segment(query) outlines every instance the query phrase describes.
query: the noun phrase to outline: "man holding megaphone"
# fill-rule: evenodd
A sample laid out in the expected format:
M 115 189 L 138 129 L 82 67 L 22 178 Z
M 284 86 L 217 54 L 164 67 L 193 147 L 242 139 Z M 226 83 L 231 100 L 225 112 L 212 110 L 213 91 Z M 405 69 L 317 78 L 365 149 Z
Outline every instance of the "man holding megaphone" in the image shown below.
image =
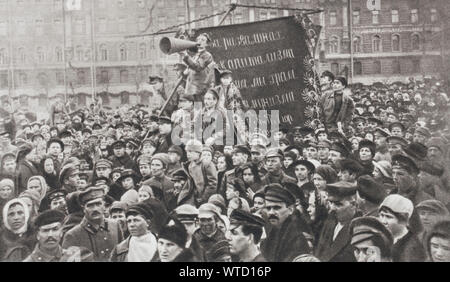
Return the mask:
M 186 79 L 185 95 L 193 96 L 195 101 L 202 101 L 204 95 L 208 89 L 214 86 L 214 73 L 213 69 L 214 61 L 211 53 L 206 50 L 206 48 L 211 41 L 209 37 L 205 32 L 196 37 L 197 46 L 179 52 L 182 59 L 188 67 L 185 71 Z

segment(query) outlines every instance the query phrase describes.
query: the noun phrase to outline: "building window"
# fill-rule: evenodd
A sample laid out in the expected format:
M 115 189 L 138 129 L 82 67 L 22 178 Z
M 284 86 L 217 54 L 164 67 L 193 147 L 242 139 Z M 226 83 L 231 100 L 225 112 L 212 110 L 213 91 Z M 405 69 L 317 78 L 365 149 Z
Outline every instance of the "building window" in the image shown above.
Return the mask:
M 101 33 L 106 33 L 107 29 L 107 23 L 106 18 L 100 18 L 98 21 L 98 31 Z
M 62 34 L 63 32 L 62 20 L 59 18 L 55 18 L 53 23 L 54 29 L 57 34 Z
M 436 22 L 437 20 L 437 10 L 433 8 L 433 9 L 430 10 L 430 18 L 431 22 Z
M 1 48 L 3 49 L 0 49 L 0 64 L 7 64 L 7 53 L 5 48 Z
M 128 81 L 128 70 L 121 70 L 120 73 L 120 83 L 127 83 Z
M 24 20 L 18 20 L 17 23 L 17 31 L 19 35 L 25 35 L 26 31 L 26 27 L 25 22 Z
M 278 15 L 277 11 L 271 11 L 270 10 L 268 19 L 272 19 L 277 17 Z
M 126 44 L 121 44 L 119 48 L 119 56 L 121 61 L 126 61 L 128 58 L 127 49 Z
M 379 24 L 379 11 L 372 11 L 372 23 L 375 24 Z
M 332 73 L 337 75 L 339 72 L 339 64 L 337 63 L 332 63 L 331 66 L 331 71 Z
M 82 18 L 77 18 L 75 21 L 75 33 L 79 34 L 83 34 L 84 32 L 84 19 Z
M 372 44 L 372 48 L 373 52 L 381 52 L 382 50 L 381 42 L 382 44 L 381 37 L 379 35 L 375 35 L 374 37 L 373 35 Z
M 43 33 L 43 23 L 42 19 L 36 19 L 35 22 L 35 26 L 36 34 L 38 35 L 42 35 Z
M 362 63 L 357 61 L 355 63 L 354 61 L 354 66 L 353 70 L 355 75 L 361 75 L 362 73 Z
M 37 47 L 36 51 L 37 57 L 37 61 L 41 63 L 45 61 L 45 55 L 44 51 L 42 47 Z
M 101 44 L 99 50 L 100 56 L 100 60 L 103 61 L 107 61 L 108 59 L 108 50 L 105 44 Z
M 48 85 L 48 83 L 49 83 L 47 74 L 42 72 L 38 74 L 37 78 L 39 85 L 44 87 Z
M 361 52 L 362 48 L 362 44 L 361 37 L 357 36 L 356 35 L 353 39 L 353 50 L 356 54 L 357 53 Z
M 102 70 L 100 74 L 100 83 L 108 83 L 109 81 L 109 74 L 107 70 Z
M 267 12 L 265 11 L 261 11 L 259 17 L 260 20 L 267 20 Z
M 395 33 L 392 37 L 392 51 L 397 52 L 401 51 L 400 50 L 400 35 L 396 34 Z
M 412 49 L 413 51 L 417 51 L 420 50 L 420 38 L 418 34 L 413 34 L 411 37 L 411 41 Z
M 26 54 L 25 49 L 24 47 L 20 47 L 20 49 L 19 47 L 17 53 L 18 59 L 20 64 L 22 64 L 26 63 Z
M 236 13 L 234 16 L 234 24 L 239 24 L 243 22 L 243 20 L 242 13 Z
M 359 10 L 355 10 L 354 12 L 353 10 L 353 24 L 355 25 L 359 25 L 360 23 L 360 12 Z
M 56 47 L 55 49 L 56 61 L 58 62 L 62 62 L 63 60 L 63 52 L 61 47 Z
M 399 21 L 399 11 L 397 10 L 391 10 L 392 23 L 398 23 Z
M 84 59 L 84 54 L 83 47 L 81 46 L 77 46 L 76 49 L 76 57 L 77 61 L 83 61 Z
M 0 21 L 0 36 L 6 36 L 8 33 L 8 26 L 6 21 Z
M 91 50 L 89 49 L 87 49 L 85 53 L 85 58 L 84 56 L 85 60 L 86 61 L 91 61 Z
M 329 52 L 330 54 L 334 54 L 339 53 L 339 38 L 337 36 L 333 36 L 330 41 L 329 48 Z
M 393 60 L 392 65 L 392 70 L 393 74 L 400 74 L 401 72 L 401 70 L 400 61 L 396 59 L 397 60 Z
M 146 17 L 142 16 L 141 15 L 138 19 L 138 27 L 140 31 L 145 31 L 147 25 L 147 21 Z
M 416 59 L 412 60 L 412 69 L 413 73 L 420 73 L 421 71 L 421 63 L 420 59 Z
M 77 75 L 78 84 L 85 84 L 86 82 L 85 72 L 83 71 L 79 71 L 78 70 Z
M 147 59 L 147 47 L 145 43 L 141 43 L 139 46 L 139 57 L 141 60 L 146 59 Z
M 55 73 L 56 77 L 56 81 L 57 85 L 63 85 L 64 83 L 64 73 L 59 71 Z
M 381 74 L 381 62 L 379 61 L 374 61 L 373 64 L 373 69 L 374 67 L 373 73 L 376 74 Z
M 337 17 L 336 12 L 332 11 L 332 13 L 331 11 L 329 15 L 330 19 L 330 25 L 332 26 L 336 26 L 337 24 Z
M 125 18 L 121 17 L 120 19 L 119 17 L 118 24 L 118 31 L 121 33 L 126 32 L 126 25 Z
M 411 12 L 411 22 L 413 23 L 417 23 L 419 19 L 418 10 L 419 9 L 412 9 Z
M 27 84 L 27 77 L 26 73 L 20 73 L 19 76 L 19 80 L 18 82 L 19 86 L 23 86 Z
M 0 78 L 0 86 L 1 88 L 5 88 L 8 87 L 9 83 L 8 82 L 8 74 L 6 73 L 1 73 Z
M 146 68 L 140 68 L 139 71 L 140 79 L 141 81 L 145 81 L 146 80 L 148 76 L 148 72 Z

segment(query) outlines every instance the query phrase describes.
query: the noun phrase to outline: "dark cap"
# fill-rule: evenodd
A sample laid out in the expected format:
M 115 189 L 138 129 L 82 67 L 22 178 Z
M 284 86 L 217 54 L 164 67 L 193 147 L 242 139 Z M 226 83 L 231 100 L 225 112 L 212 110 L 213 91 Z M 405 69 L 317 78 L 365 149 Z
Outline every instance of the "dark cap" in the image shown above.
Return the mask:
M 172 242 L 178 245 L 179 247 L 184 248 L 186 244 L 188 236 L 186 229 L 182 225 L 178 224 L 174 225 L 166 226 L 162 227 L 158 235 L 159 240 L 160 239 L 164 239 Z
M 110 209 L 111 214 L 114 211 L 120 211 L 124 212 L 126 211 L 128 206 L 127 205 L 126 203 L 118 201 L 115 201 L 111 204 Z
M 283 154 L 281 150 L 277 148 L 272 148 L 268 150 L 267 151 L 265 156 L 266 160 L 268 158 L 274 157 L 278 157 L 282 159 L 283 159 Z
M 392 144 L 391 145 L 395 144 L 399 144 L 403 146 L 407 146 L 408 145 L 408 141 L 405 139 L 401 137 L 397 136 L 388 136 L 386 140 L 388 144 Z
M 357 179 L 357 183 L 358 191 L 360 197 L 368 201 L 377 205 L 381 204 L 384 199 L 387 195 L 386 194 L 386 190 L 383 185 L 382 183 L 379 183 L 374 180 L 371 176 L 367 175 L 363 175 Z
M 180 146 L 176 145 L 172 145 L 168 150 L 168 152 L 172 152 L 177 153 L 181 158 L 183 155 L 183 150 Z
M 104 199 L 105 194 L 103 189 L 99 187 L 92 186 L 81 192 L 78 197 L 79 202 L 81 206 L 85 205 L 87 202 L 100 198 Z
M 395 127 L 400 127 L 402 130 L 403 133 L 406 129 L 406 128 L 404 124 L 400 122 L 394 122 L 390 124 L 389 127 L 389 129 L 392 133 L 392 129 Z
M 357 188 L 358 187 L 354 184 L 349 182 L 344 181 L 340 181 L 335 183 L 329 184 L 326 185 L 326 190 L 328 193 L 328 198 L 331 200 L 340 200 L 346 197 L 352 196 L 356 194 Z
M 149 76 L 149 84 L 156 84 L 158 82 L 163 82 L 163 79 L 159 76 Z
M 65 214 L 57 209 L 52 209 L 54 210 L 47 210 L 39 214 L 36 218 L 34 222 L 36 228 L 47 225 L 59 222 L 59 224 L 63 222 L 65 218 Z
M 61 139 L 68 137 L 73 137 L 73 135 L 70 131 L 66 130 L 64 131 L 63 131 L 60 133 L 59 133 L 58 137 Z
M 164 116 L 160 116 L 158 119 L 158 123 L 167 124 L 172 124 L 172 122 L 170 118 L 171 117 Z
M 70 163 L 63 166 L 60 173 L 59 180 L 61 184 L 64 184 L 64 180 L 70 175 L 77 171 L 79 172 L 79 170 L 75 164 L 71 163 Z
M 331 141 L 327 140 L 321 140 L 323 141 L 319 141 L 317 144 L 317 148 L 326 148 L 331 149 L 332 145 Z
M 387 246 L 392 246 L 394 241 L 392 233 L 375 217 L 369 216 L 364 217 L 360 217 L 356 218 L 350 223 L 351 245 L 354 245 L 372 238 L 375 236 L 381 237 L 386 247 Z
M 51 202 L 55 199 L 63 197 L 64 199 L 67 194 L 67 192 L 63 189 L 56 189 L 58 190 L 53 190 L 47 194 L 47 199 L 48 197 L 49 202 Z
M 335 151 L 340 152 L 343 157 L 347 157 L 349 155 L 349 151 L 346 147 L 346 146 L 339 142 L 333 142 L 331 148 L 329 149 Z
M 129 207 L 126 212 L 126 216 L 128 217 L 130 215 L 134 214 L 138 214 L 142 216 L 146 219 L 148 219 L 148 220 L 153 218 L 153 213 L 151 207 L 144 202 L 142 202 L 140 203 L 134 204 Z
M 174 181 L 186 180 L 185 181 L 189 178 L 189 176 L 184 169 L 181 168 L 173 172 L 171 176 L 173 178 L 170 180 Z
M 279 202 L 283 202 L 287 204 L 285 205 L 293 205 L 295 202 L 295 196 L 287 189 L 276 183 L 271 183 L 273 184 L 266 185 L 264 188 L 265 199 L 266 201 Z
M 364 139 L 360 141 L 359 144 L 358 150 L 360 150 L 362 148 L 367 148 L 371 151 L 372 155 L 372 158 L 375 155 L 376 151 L 376 144 L 370 140 Z
M 424 145 L 420 143 L 414 142 L 412 143 L 410 143 L 405 149 L 404 147 L 404 151 L 406 154 L 414 159 L 421 160 L 425 160 L 427 157 L 428 152 L 428 148 Z
M 112 143 L 111 147 L 114 149 L 115 148 L 125 148 L 125 142 L 122 140 L 116 140 L 116 141 Z
M 419 127 L 415 129 L 415 133 L 417 133 L 426 137 L 429 138 L 431 137 L 431 134 L 428 128 L 424 127 Z
M 348 86 L 348 82 L 347 82 L 346 78 L 342 77 L 336 77 L 335 80 L 340 81 L 344 87 L 347 87 Z
M 247 146 L 239 145 L 237 145 L 233 150 L 232 154 L 240 153 L 245 154 L 250 157 L 251 155 L 251 153 Z
M 443 216 L 447 216 L 449 215 L 449 211 L 445 205 L 440 201 L 433 199 L 429 200 L 426 200 L 421 202 L 416 206 L 416 210 L 422 209 L 425 210 L 429 210 L 434 212 L 438 214 Z
M 121 176 L 117 179 L 117 183 L 121 183 L 125 178 L 131 177 L 134 181 L 135 184 L 137 184 L 138 179 L 138 175 L 133 171 L 135 170 L 130 169 L 126 169 L 121 172 Z
M 260 217 L 253 214 L 247 211 L 245 211 L 241 209 L 236 209 L 231 212 L 230 217 L 230 224 L 240 225 L 251 226 L 263 227 L 265 224 L 264 220 Z
M 305 166 L 311 174 L 315 172 L 315 168 L 314 164 L 307 160 L 298 160 L 294 162 L 293 162 L 292 166 L 295 167 L 299 165 Z
M 96 168 L 103 167 L 111 168 L 112 166 L 112 162 L 106 159 L 99 159 L 96 164 Z
M 411 174 L 417 175 L 421 172 L 420 171 L 417 165 L 412 159 L 408 157 L 403 155 L 397 154 L 392 157 L 392 169 L 397 168 L 395 167 L 404 169 L 410 173 Z
M 342 170 L 346 170 L 352 173 L 354 173 L 358 174 L 362 171 L 364 170 L 363 166 L 358 162 L 352 159 L 346 158 L 348 159 L 343 159 L 338 161 L 339 168 Z
M 368 122 L 373 122 L 377 123 L 378 126 L 382 126 L 383 125 L 383 121 L 380 120 L 374 117 L 369 117 L 368 120 Z

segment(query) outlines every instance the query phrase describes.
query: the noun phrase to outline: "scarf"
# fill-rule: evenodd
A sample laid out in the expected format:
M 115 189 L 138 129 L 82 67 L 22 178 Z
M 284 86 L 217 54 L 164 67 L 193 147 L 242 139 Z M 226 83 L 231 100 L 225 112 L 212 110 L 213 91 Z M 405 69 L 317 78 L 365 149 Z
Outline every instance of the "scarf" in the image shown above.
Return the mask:
M 37 175 L 30 177 L 28 181 L 28 185 L 33 180 L 38 180 L 40 183 L 41 189 L 39 193 L 39 202 L 41 202 L 44 198 L 46 195 L 48 189 L 48 185 L 47 185 L 46 181 L 43 176 Z
M 152 259 L 156 252 L 157 248 L 157 241 L 155 236 L 150 232 L 146 234 L 139 237 L 132 236 L 130 237 L 128 254 L 127 257 L 128 262 L 148 262 Z
M 19 236 L 23 234 L 27 231 L 28 226 L 28 222 L 30 214 L 28 207 L 23 201 L 17 198 L 11 200 L 6 203 L 3 209 L 3 223 L 6 228 L 15 234 L 19 235 Z M 23 207 L 25 215 L 25 221 L 24 225 L 17 230 L 13 230 L 11 226 L 9 224 L 7 219 L 8 215 L 9 208 L 15 204 L 19 204 Z

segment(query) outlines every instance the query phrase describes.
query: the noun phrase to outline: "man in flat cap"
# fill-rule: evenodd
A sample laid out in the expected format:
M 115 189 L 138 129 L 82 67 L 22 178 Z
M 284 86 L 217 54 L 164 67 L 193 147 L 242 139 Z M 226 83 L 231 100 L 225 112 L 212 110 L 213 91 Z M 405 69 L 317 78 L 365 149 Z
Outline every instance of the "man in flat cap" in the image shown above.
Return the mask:
M 295 178 L 288 176 L 283 170 L 283 156 L 282 151 L 276 148 L 272 148 L 267 151 L 265 158 L 267 173 L 261 180 L 261 186 L 270 185 L 268 184 L 275 183 L 282 184 L 286 182 L 296 183 Z
M 168 164 L 167 170 L 167 174 L 170 175 L 174 172 L 182 167 L 181 165 L 181 161 L 184 155 L 183 149 L 180 146 L 176 145 L 172 145 L 168 150 L 169 163 Z
M 84 247 L 93 252 L 95 261 L 108 261 L 111 253 L 114 247 L 123 240 L 123 235 L 118 223 L 104 217 L 105 211 L 104 189 L 97 187 L 89 187 L 88 189 L 80 193 L 78 197 L 78 201 L 84 212 L 84 216 L 80 224 L 77 225 L 67 232 L 64 236 L 62 246 L 66 248 L 74 246 Z
M 63 222 L 65 218 L 65 214 L 58 210 L 47 210 L 37 216 L 34 223 L 37 230 L 36 236 L 38 241 L 34 250 L 23 262 L 80 262 L 93 261 L 93 253 L 86 248 L 73 246 L 64 249 L 60 246 L 60 242 L 63 236 Z
M 127 209 L 126 214 L 127 227 L 130 233 L 129 237 L 115 246 L 111 254 L 110 261 L 117 262 L 148 262 L 152 260 L 157 253 L 157 238 L 149 229 L 153 215 L 151 207 L 144 202 L 133 204 Z
M 59 178 L 63 189 L 68 193 L 74 192 L 78 190 L 80 177 L 79 176 L 80 172 L 77 166 L 74 164 L 69 163 L 64 166 L 61 170 Z
M 423 201 L 416 205 L 415 209 L 419 215 L 423 228 L 422 232 L 418 234 L 418 237 L 425 247 L 426 245 L 426 239 L 435 224 L 440 221 L 450 219 L 449 211 L 445 205 L 440 201 L 432 199 L 434 200 L 427 200 Z
M 109 157 L 109 159 L 112 163 L 112 168 L 121 167 L 123 167 L 127 169 L 133 169 L 134 171 L 138 171 L 138 169 L 137 165 L 126 152 L 125 149 L 125 142 L 121 140 L 116 140 L 111 146 L 113 150 L 113 156 Z
M 350 242 L 354 250 L 354 255 L 357 262 L 392 262 L 392 255 L 393 237 L 391 233 L 376 217 L 368 216 L 360 217 L 353 220 L 350 225 L 351 242 Z
M 349 155 L 350 154 L 348 149 L 345 146 L 345 145 L 339 142 L 333 142 L 329 152 L 329 160 L 330 160 L 332 164 L 330 165 L 334 168 L 337 168 L 337 166 L 340 160 L 346 159 Z
M 193 236 L 196 231 L 197 231 L 198 227 L 198 220 L 199 210 L 194 206 L 190 204 L 182 204 L 177 207 L 174 211 L 175 217 L 182 223 L 186 230 L 188 235 L 186 246 L 186 248 L 190 249 L 194 254 L 201 262 L 206 260 L 205 256 L 205 252 L 204 250 L 198 241 L 196 237 Z
M 410 222 L 414 209 L 413 203 L 407 198 L 397 194 L 393 194 L 386 197 L 380 205 L 378 218 L 391 232 L 394 238 L 394 244 L 392 254 L 393 262 L 423 262 L 426 258 L 424 247 L 417 237 L 416 233 L 413 233 L 409 228 Z
M 228 184 L 232 183 L 233 180 L 239 177 L 237 174 L 237 168 L 246 163 L 251 157 L 251 153 L 249 149 L 245 146 L 241 145 L 236 145 L 231 154 L 231 156 L 234 168 L 225 172 L 221 183 L 221 187 L 220 187 L 218 192 L 223 195 L 225 195 L 225 192 Z
M 279 184 L 274 183 L 265 186 L 264 190 L 267 216 L 270 226 L 266 237 L 261 243 L 261 252 L 265 259 L 270 262 L 290 262 L 296 257 L 302 254 L 306 254 L 310 252 L 310 248 L 306 239 L 303 234 L 303 229 L 300 221 L 294 213 L 296 198 L 290 191 Z
M 328 195 L 329 209 L 330 213 L 325 222 L 319 237 L 319 240 L 315 252 L 316 257 L 325 262 L 353 262 L 355 260 L 350 243 L 350 223 L 353 218 L 357 217 L 356 193 L 357 189 L 356 184 L 344 181 L 340 181 L 332 184 L 327 184 L 326 189 Z
M 332 147 L 332 143 L 328 140 L 322 140 L 317 143 L 317 153 L 318 159 L 322 165 L 323 164 L 330 165 L 331 163 L 329 159 L 330 155 L 330 151 Z
M 259 249 L 258 245 L 262 236 L 265 223 L 263 219 L 246 211 L 239 209 L 232 210 L 230 217 L 230 227 L 226 234 L 228 240 L 230 245 L 230 250 L 231 254 L 238 256 L 241 262 L 264 262 L 266 261 Z
M 388 150 L 390 154 L 390 158 L 391 157 L 397 154 L 402 154 L 404 149 L 408 145 L 408 141 L 401 137 L 397 136 L 388 136 L 386 139 L 388 146 Z
M 357 179 L 357 206 L 360 212 L 365 216 L 377 216 L 379 206 L 384 199 L 387 195 L 386 191 L 387 192 L 382 183 L 377 182 L 371 176 L 367 175 L 363 175 Z
M 413 137 L 413 142 L 415 142 L 420 143 L 425 145 L 431 137 L 431 134 L 428 128 L 424 127 L 417 127 L 414 132 Z
M 160 116 L 158 120 L 158 124 L 159 132 L 157 136 L 155 138 L 157 144 L 156 145 L 156 149 L 155 153 L 167 153 L 169 148 L 172 146 L 172 140 L 171 136 L 172 130 L 172 122 L 170 118 L 166 116 Z

